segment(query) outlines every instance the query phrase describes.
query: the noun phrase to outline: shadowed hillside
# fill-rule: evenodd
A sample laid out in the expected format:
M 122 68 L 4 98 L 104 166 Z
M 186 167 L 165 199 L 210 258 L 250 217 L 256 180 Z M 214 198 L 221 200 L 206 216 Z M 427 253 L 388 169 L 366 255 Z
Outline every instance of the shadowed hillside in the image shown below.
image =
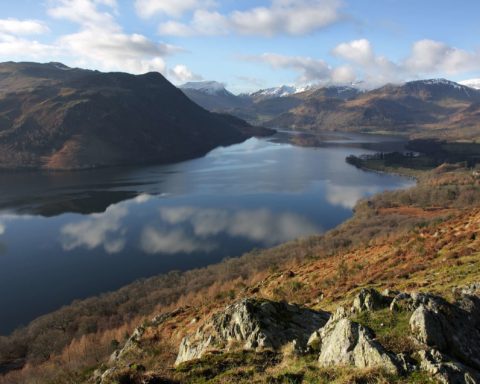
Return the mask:
M 243 141 L 253 134 L 264 134 L 269 132 L 261 129 L 254 129 L 242 121 L 210 113 L 195 104 L 157 72 L 137 76 L 121 73 L 106 73 L 67 67 L 58 63 L 41 64 L 8 62 L 0 65 L 0 168 L 15 168 L 75 169 L 124 164 L 159 163 L 178 161 L 202 155 L 219 145 L 226 145 Z

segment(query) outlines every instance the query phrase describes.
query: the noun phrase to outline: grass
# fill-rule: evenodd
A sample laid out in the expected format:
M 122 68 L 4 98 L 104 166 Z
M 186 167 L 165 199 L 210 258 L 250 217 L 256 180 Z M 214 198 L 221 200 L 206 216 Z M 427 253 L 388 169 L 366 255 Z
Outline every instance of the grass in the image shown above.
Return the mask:
M 183 364 L 176 369 L 175 381 L 197 384 L 225 384 L 229 383 L 248 384 L 342 384 L 384 384 L 391 383 L 406 384 L 437 383 L 423 372 L 415 372 L 405 377 L 392 375 L 380 369 L 361 369 L 350 367 L 320 367 L 316 361 L 316 356 L 310 355 L 298 357 L 292 356 L 281 359 L 280 355 L 250 352 L 243 352 L 229 353 L 222 355 L 210 355 L 198 360 Z
M 409 321 L 412 312 L 403 311 L 399 312 L 395 311 L 392 312 L 387 308 L 376 311 L 366 311 L 356 315 L 352 320 L 357 322 L 373 330 L 374 331 L 378 341 L 387 349 L 395 353 L 404 353 L 411 354 L 415 349 L 415 345 L 409 336 L 410 332 Z

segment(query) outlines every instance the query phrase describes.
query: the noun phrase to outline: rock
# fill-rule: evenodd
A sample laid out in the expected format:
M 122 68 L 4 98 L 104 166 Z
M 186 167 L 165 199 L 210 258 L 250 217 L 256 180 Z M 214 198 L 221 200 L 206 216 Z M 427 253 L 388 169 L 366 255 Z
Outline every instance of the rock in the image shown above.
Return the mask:
M 307 348 L 312 352 L 320 352 L 321 344 L 320 332 L 318 331 L 316 331 L 312 333 L 308 340 L 307 344 Z
M 456 304 L 452 304 L 437 296 L 429 295 L 425 301 L 414 311 L 410 320 L 410 325 L 412 333 L 415 339 L 429 347 L 432 348 L 445 355 L 450 359 L 469 367 L 474 372 L 480 373 L 480 298 L 473 296 L 464 296 Z
M 480 376 L 478 373 L 459 362 L 451 359 L 445 355 L 434 349 L 426 351 L 420 351 L 419 353 L 421 368 L 443 383 L 448 384 L 475 384 L 480 383 Z
M 320 340 L 318 341 L 320 351 L 318 360 L 321 366 L 342 366 L 349 365 L 361 368 L 380 367 L 392 373 L 397 374 L 401 371 L 400 364 L 394 355 L 386 351 L 381 344 L 374 340 L 373 332 L 369 329 L 348 319 L 345 310 L 340 309 L 330 319 L 324 327 L 318 331 Z
M 410 327 L 412 333 L 417 340 L 431 347 L 434 347 L 440 350 L 443 350 L 447 348 L 447 343 L 444 336 L 441 322 L 438 316 L 434 312 L 423 305 L 422 305 L 415 310 L 410 319 Z
M 244 299 L 229 306 L 222 311 L 215 314 L 193 334 L 184 337 L 180 346 L 175 365 L 194 359 L 199 358 L 211 351 L 224 351 L 236 348 L 250 350 L 263 350 L 267 349 L 278 350 L 287 344 L 295 341 L 295 349 L 306 349 L 306 344 L 311 333 L 325 324 L 329 317 L 328 313 L 314 311 L 290 304 L 256 299 Z
M 384 296 L 374 289 L 368 288 L 370 289 L 362 289 L 359 293 L 355 298 L 353 304 L 352 311 L 359 313 L 359 312 L 377 310 L 387 308 L 390 304 L 393 299 L 388 296 Z
M 427 303 L 433 296 L 427 293 L 418 293 L 414 292 L 412 293 L 408 293 L 402 292 L 395 296 L 390 304 L 390 311 L 409 311 L 413 312 L 421 305 Z
M 454 288 L 452 290 L 453 293 L 458 296 L 467 295 L 473 296 L 474 295 L 479 296 L 480 294 L 480 282 L 475 282 L 468 285 L 460 287 Z

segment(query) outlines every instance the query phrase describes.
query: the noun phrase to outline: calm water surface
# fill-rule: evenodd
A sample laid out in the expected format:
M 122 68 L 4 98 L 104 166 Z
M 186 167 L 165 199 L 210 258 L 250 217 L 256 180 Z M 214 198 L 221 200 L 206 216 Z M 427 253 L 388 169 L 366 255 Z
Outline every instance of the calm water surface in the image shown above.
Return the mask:
M 267 247 L 299 237 L 328 230 L 350 217 L 357 199 L 388 189 L 404 188 L 413 184 L 411 180 L 395 176 L 365 172 L 346 164 L 345 157 L 351 154 L 362 154 L 374 150 L 401 149 L 404 143 L 397 139 L 383 137 L 337 134 L 319 148 L 301 148 L 286 143 L 289 133 L 282 133 L 271 139 L 251 139 L 242 144 L 216 149 L 203 158 L 171 165 L 130 168 L 119 168 L 69 173 L 0 173 L 0 334 L 6 334 L 16 327 L 72 301 L 118 288 L 138 278 L 150 276 L 171 270 L 185 270 L 217 262 L 228 256 L 237 256 L 254 248 Z

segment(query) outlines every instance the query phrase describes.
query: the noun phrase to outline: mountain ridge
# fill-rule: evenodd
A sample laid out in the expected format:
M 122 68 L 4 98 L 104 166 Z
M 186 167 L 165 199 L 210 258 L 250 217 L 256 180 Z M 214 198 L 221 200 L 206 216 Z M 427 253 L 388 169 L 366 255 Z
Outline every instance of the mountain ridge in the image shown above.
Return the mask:
M 213 114 L 196 105 L 157 72 L 135 75 L 117 72 L 104 73 L 96 71 L 73 68 L 57 63 L 21 63 L 7 62 L 0 65 L 0 164 L 1 168 L 62 169 L 80 169 L 115 165 L 174 162 L 202 155 L 218 146 L 238 143 L 250 137 L 254 129 L 240 119 L 227 119 L 223 116 Z M 258 129 L 255 134 L 265 134 L 269 132 Z

